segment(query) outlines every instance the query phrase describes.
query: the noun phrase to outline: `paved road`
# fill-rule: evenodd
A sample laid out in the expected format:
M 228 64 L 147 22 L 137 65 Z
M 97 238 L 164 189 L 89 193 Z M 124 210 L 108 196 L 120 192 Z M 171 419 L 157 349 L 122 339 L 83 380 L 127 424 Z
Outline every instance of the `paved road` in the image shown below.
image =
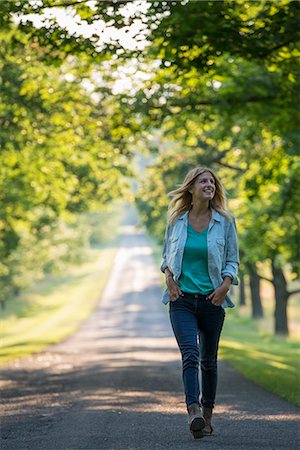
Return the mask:
M 182 391 L 179 356 L 164 307 L 160 303 L 161 289 L 159 276 L 145 236 L 129 224 L 123 228 L 123 236 L 117 258 L 105 291 L 94 313 L 75 335 L 41 353 L 11 364 L 2 371 L 2 402 L 5 416 L 2 420 L 2 450 L 98 450 L 102 449 L 117 450 L 182 450 L 199 448 L 207 450 L 242 449 L 284 450 L 300 448 L 297 439 L 297 408 L 265 391 L 246 380 L 224 363 L 220 364 L 218 402 L 215 412 L 215 434 L 195 442 L 187 429 L 187 423 Z

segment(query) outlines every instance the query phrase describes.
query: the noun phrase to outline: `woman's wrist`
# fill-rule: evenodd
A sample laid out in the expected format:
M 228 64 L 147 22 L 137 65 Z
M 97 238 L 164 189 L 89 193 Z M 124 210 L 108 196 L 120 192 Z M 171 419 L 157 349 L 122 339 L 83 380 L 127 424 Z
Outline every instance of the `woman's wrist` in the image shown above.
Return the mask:
M 166 283 L 169 279 L 173 279 L 173 275 L 171 271 L 167 268 L 165 272 L 166 278 Z
M 231 277 L 227 276 L 223 279 L 223 282 L 221 286 L 223 288 L 228 290 L 228 292 L 231 286 L 232 282 L 232 281 Z

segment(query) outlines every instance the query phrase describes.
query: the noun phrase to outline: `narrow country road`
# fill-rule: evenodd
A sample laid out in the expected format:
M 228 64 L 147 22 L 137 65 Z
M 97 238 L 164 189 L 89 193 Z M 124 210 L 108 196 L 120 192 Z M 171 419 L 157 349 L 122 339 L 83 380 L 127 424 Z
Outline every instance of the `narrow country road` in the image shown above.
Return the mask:
M 297 421 L 298 409 L 249 382 L 224 363 L 220 363 L 219 387 L 214 419 L 215 435 L 195 441 L 188 431 L 181 381 L 180 358 L 171 330 L 165 309 L 161 303 L 161 291 L 160 276 L 155 264 L 145 235 L 131 224 L 123 225 L 121 243 L 111 275 L 97 308 L 76 334 L 41 353 L 10 364 L 1 370 L 2 401 L 1 450 L 103 450 L 150 450 L 154 449 L 173 450 L 200 449 L 231 450 L 291 450 L 300 448 Z

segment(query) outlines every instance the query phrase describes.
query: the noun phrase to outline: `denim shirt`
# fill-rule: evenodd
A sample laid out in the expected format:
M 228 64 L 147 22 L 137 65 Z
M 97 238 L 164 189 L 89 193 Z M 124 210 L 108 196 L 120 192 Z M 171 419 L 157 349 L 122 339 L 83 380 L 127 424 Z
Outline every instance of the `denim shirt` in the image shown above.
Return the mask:
M 215 289 L 223 283 L 223 279 L 227 276 L 232 277 L 232 284 L 238 285 L 237 273 L 239 262 L 238 246 L 236 224 L 233 216 L 231 222 L 216 211 L 212 209 L 212 217 L 209 223 L 207 236 L 208 256 L 208 272 Z M 180 216 L 174 224 L 167 226 L 165 236 L 163 251 L 163 260 L 160 271 L 164 272 L 166 268 L 169 268 L 173 275 L 174 280 L 177 282 L 181 274 L 182 262 L 185 245 L 187 238 L 188 211 Z M 227 293 L 222 306 L 223 308 L 230 307 L 234 307 L 234 304 Z M 165 289 L 162 300 L 165 305 L 170 301 L 168 291 L 169 290 Z

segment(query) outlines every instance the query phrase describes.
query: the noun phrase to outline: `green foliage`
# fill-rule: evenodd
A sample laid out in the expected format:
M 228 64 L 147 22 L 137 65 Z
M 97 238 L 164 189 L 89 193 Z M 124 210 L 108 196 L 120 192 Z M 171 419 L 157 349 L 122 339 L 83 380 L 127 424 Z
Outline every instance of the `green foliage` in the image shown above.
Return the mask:
M 278 258 L 281 259 L 281 263 L 289 262 L 295 275 L 300 275 L 299 258 L 299 248 L 298 243 L 300 239 L 299 223 L 300 217 L 300 211 L 298 199 L 300 194 L 299 187 L 300 178 L 299 165 L 300 161 L 298 157 L 286 154 L 283 148 L 279 146 L 280 140 L 277 145 L 264 154 L 259 160 L 253 162 L 249 170 L 245 175 L 243 181 L 239 211 L 241 235 L 243 250 L 248 254 L 247 258 L 252 262 Z
M 250 60 L 254 59 L 272 59 L 274 54 L 294 41 L 295 36 L 299 33 L 298 21 L 299 9 L 299 3 L 287 0 L 258 2 L 238 0 L 233 2 L 226 0 L 222 2 L 207 1 L 203 2 L 169 2 L 163 6 L 167 14 L 150 36 L 154 42 L 165 33 L 165 39 L 158 48 L 161 56 L 163 65 L 167 60 L 183 70 L 192 66 L 205 71 L 211 69 L 219 55 L 227 52 L 232 56 Z M 149 16 L 158 6 L 153 4 L 149 11 Z
M 166 194 L 180 182 L 188 169 L 200 164 L 216 169 L 228 192 L 231 208 L 238 218 L 242 254 L 245 261 L 268 261 L 275 258 L 282 264 L 288 262 L 294 273 L 299 273 L 299 211 L 297 205 L 299 178 L 299 104 L 299 2 L 287 0 L 271 1 L 214 1 L 149 2 L 148 9 L 136 8 L 131 15 L 124 13 L 123 7 L 133 2 L 120 1 L 70 2 L 66 0 L 45 0 L 38 2 L 19 0 L 18 5 L 1 1 L 0 10 L 8 33 L 2 36 L 1 75 L 4 87 L 0 112 L 5 114 L 0 134 L 5 149 L 0 157 L 4 175 L 0 175 L 1 199 L 4 204 L 0 227 L 4 244 L 0 251 L 5 261 L 19 245 L 21 237 L 20 228 L 33 235 L 50 223 L 54 225 L 61 217 L 97 207 L 122 194 L 124 176 L 132 174 L 126 166 L 135 142 L 133 135 L 139 134 L 147 142 L 158 158 L 146 172 L 137 195 L 137 203 L 144 221 L 152 232 L 162 240 L 168 199 Z M 99 36 L 85 37 L 67 30 L 54 19 L 45 21 L 42 27 L 36 28 L 24 20 L 13 33 L 8 31 L 14 27 L 11 13 L 25 14 L 38 13 L 42 17 L 46 9 L 56 6 L 76 14 L 88 24 L 95 24 L 102 20 L 108 27 L 125 28 L 137 23 L 147 24 L 149 36 L 147 50 L 126 50 L 117 36 L 99 45 Z M 112 84 L 118 77 L 118 68 L 132 59 L 136 65 L 148 74 L 140 89 L 132 76 L 134 89 L 113 96 Z M 81 81 L 92 80 L 93 69 L 100 71 L 102 80 L 93 91 L 93 100 Z M 136 31 L 138 39 L 142 39 L 143 32 Z M 1 271 L 8 270 L 6 261 Z
M 43 278 L 48 274 L 58 275 L 65 272 L 69 266 L 81 264 L 88 261 L 91 247 L 105 247 L 106 243 L 111 241 L 116 234 L 122 212 L 120 206 L 114 203 L 114 208 L 98 212 L 79 214 L 73 215 L 64 220 L 60 219 L 43 226 L 38 233 L 30 233 L 25 227 L 18 230 L 18 245 L 10 254 L 5 264 L 0 265 L 2 287 L 0 301 L 5 302 L 14 295 L 31 286 L 33 282 Z
M 1 203 L 0 220 L 0 300 L 5 301 L 11 293 L 18 292 L 25 284 L 41 277 L 44 271 L 56 271 L 69 260 L 80 260 L 78 253 L 80 246 L 84 247 L 88 239 L 83 225 L 78 222 L 78 213 L 104 208 L 115 198 L 119 198 L 127 191 L 128 161 L 130 155 L 125 146 L 123 152 L 120 138 L 107 132 L 111 125 L 111 117 L 106 117 L 106 107 L 113 111 L 113 106 L 92 97 L 83 85 L 85 74 L 81 74 L 75 60 L 65 63 L 59 67 L 47 67 L 43 61 L 43 51 L 36 42 L 30 43 L 25 35 L 16 30 L 0 35 L 1 43 L 0 74 L 2 83 L 0 104 L 1 124 L 0 134 L 1 150 L 0 199 Z
M 298 205 L 300 176 L 298 152 L 299 138 L 298 128 L 299 118 L 299 29 L 298 25 L 299 3 L 290 1 L 264 2 L 225 1 L 221 2 L 167 2 L 164 8 L 167 13 L 151 34 L 152 46 L 147 57 L 161 59 L 160 67 L 152 78 L 146 82 L 146 88 L 137 95 L 138 110 L 146 112 L 145 125 L 153 123 L 161 128 L 161 134 L 157 160 L 147 172 L 138 195 L 137 205 L 144 211 L 145 224 L 157 235 L 162 231 L 167 202 L 166 193 L 180 183 L 188 169 L 199 164 L 211 167 L 216 170 L 228 191 L 230 207 L 238 219 L 241 249 L 244 261 L 261 262 L 276 258 L 282 264 L 289 262 L 295 277 L 299 272 L 299 209 Z M 155 185 L 163 197 L 162 207 L 156 202 Z

